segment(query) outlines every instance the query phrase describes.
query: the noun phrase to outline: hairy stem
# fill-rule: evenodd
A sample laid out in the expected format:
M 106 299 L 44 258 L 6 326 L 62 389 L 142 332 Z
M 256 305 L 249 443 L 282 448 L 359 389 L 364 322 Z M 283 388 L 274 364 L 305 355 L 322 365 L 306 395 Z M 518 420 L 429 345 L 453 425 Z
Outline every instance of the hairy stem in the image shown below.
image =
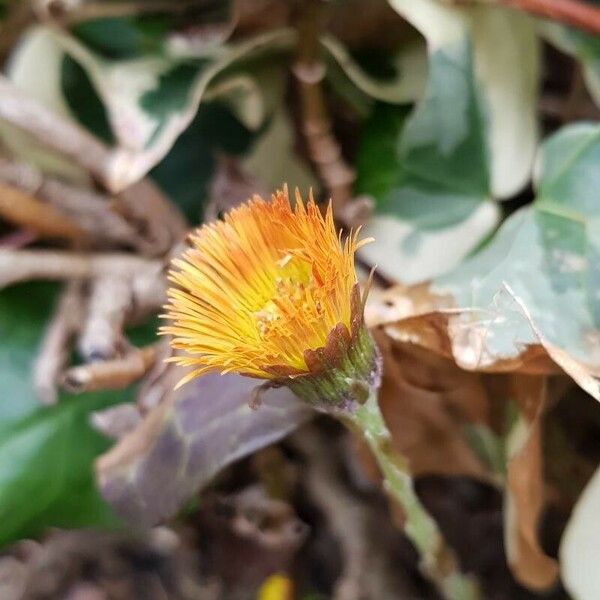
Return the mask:
M 365 403 L 343 418 L 352 429 L 357 429 L 363 436 L 377 461 L 382 473 L 386 490 L 401 506 L 405 515 L 404 531 L 419 553 L 422 572 L 436 587 L 442 596 L 448 600 L 476 600 L 480 595 L 475 581 L 460 572 L 457 560 L 453 552 L 444 539 L 434 519 L 429 515 L 416 494 L 406 460 L 394 450 L 389 432 L 379 408 L 376 389 L 373 389 Z

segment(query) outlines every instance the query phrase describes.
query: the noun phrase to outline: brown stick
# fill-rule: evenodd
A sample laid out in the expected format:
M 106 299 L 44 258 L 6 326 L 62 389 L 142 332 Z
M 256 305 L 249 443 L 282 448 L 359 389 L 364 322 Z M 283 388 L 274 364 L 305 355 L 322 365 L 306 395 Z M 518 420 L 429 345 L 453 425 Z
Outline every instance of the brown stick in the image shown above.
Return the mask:
M 160 261 L 146 259 L 129 254 L 121 253 L 113 253 L 91 254 L 63 251 L 43 250 L 16 250 L 0 248 L 0 289 L 9 285 L 28 280 L 51 280 L 84 279 L 110 275 L 131 278 L 146 273 L 155 277 L 162 271 L 163 265 Z
M 299 83 L 302 108 L 303 131 L 311 158 L 314 163 L 331 199 L 334 213 L 340 214 L 352 198 L 352 187 L 355 177 L 354 171 L 347 165 L 342 155 L 340 146 L 332 133 L 324 93 L 321 84 L 325 74 L 325 67 L 320 58 L 320 49 L 319 36 L 323 27 L 323 2 L 319 0 L 306 0 L 301 3 L 302 11 L 298 24 L 298 37 L 297 60 L 293 71 Z
M 0 247 L 10 249 L 16 249 L 24 247 L 32 243 L 37 239 L 37 235 L 32 231 L 25 229 L 20 229 L 0 237 Z
M 139 387 L 136 397 L 136 403 L 142 415 L 146 414 L 158 406 L 171 392 L 181 377 L 181 370 L 171 363 L 166 362 L 166 359 L 171 356 L 173 352 L 168 339 L 164 338 L 157 345 L 157 355 L 153 365 L 146 374 Z
M 46 146 L 71 159 L 105 183 L 111 182 L 114 178 L 112 173 L 113 165 L 112 154 L 106 146 L 92 135 L 71 120 L 55 113 L 17 88 L 8 80 L 0 75 L 0 117 L 20 129 L 29 133 Z
M 88 311 L 78 343 L 78 347 L 81 354 L 87 361 L 111 359 L 115 357 L 124 338 L 123 331 L 127 314 L 131 308 L 132 300 L 132 291 L 130 279 L 110 275 L 96 278 L 91 285 Z
M 148 221 L 155 220 L 156 202 L 151 201 L 147 204 L 138 197 L 131 197 L 131 203 L 137 200 L 139 215 L 136 219 L 144 232 L 149 231 L 150 235 L 142 236 L 134 226 L 122 215 L 117 212 L 115 206 L 118 201 L 87 188 L 76 186 L 45 175 L 36 168 L 24 163 L 0 158 L 0 181 L 19 188 L 34 196 L 41 198 L 76 222 L 79 227 L 86 231 L 93 245 L 115 244 L 131 247 L 146 255 L 159 255 L 165 252 L 165 240 L 156 240 L 155 227 L 150 228 L 142 219 L 145 207 L 148 214 Z M 165 238 L 171 239 L 167 224 L 162 224 L 166 231 Z M 158 219 L 165 213 L 163 211 L 158 213 Z M 169 202 L 163 198 L 164 204 Z
M 83 313 L 83 301 L 81 283 L 77 281 L 71 281 L 65 286 L 52 319 L 44 335 L 40 349 L 33 368 L 33 383 L 37 396 L 43 404 L 54 404 L 57 399 L 57 392 L 56 387 L 59 375 L 68 363 L 69 355 L 69 343 L 76 330 Z
M 578 0 L 495 0 L 500 4 L 510 6 L 535 15 L 541 17 L 560 22 L 596 35 L 600 34 L 600 8 Z
M 187 225 L 185 219 L 179 210 L 150 179 L 146 178 L 131 185 L 120 193 L 116 198 L 113 204 L 114 210 L 134 225 L 139 224 L 139 229 L 145 233 L 145 237 L 152 246 L 156 255 L 167 253 L 176 244 L 183 240 L 187 234 Z
M 62 386 L 71 393 L 79 393 L 103 389 L 122 389 L 134 383 L 142 377 L 153 364 L 157 353 L 157 344 L 133 350 L 122 358 L 108 361 L 101 361 L 71 368 L 66 371 L 62 378 Z
M 36 233 L 38 237 L 44 238 L 69 240 L 77 244 L 81 243 L 85 238 L 85 232 L 73 221 L 46 203 L 40 201 L 16 187 L 0 183 L 0 217 L 16 226 L 25 228 Z
M 155 255 L 162 252 L 162 248 L 158 248 L 138 232 L 136 228 L 122 216 L 112 209 L 112 202 L 110 197 L 106 197 L 88 189 L 75 187 L 47 177 L 40 188 L 39 194 L 51 204 L 74 219 L 89 234 L 90 238 L 99 245 L 124 245 L 132 248 L 145 255 Z

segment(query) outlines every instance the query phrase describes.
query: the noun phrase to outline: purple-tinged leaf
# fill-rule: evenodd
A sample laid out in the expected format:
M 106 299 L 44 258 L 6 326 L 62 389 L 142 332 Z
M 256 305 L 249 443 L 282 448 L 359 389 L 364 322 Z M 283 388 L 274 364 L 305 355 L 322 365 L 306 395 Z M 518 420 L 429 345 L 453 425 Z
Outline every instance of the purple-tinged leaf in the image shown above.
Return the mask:
M 197 379 L 172 394 L 146 417 L 140 425 L 98 460 L 96 465 L 98 481 L 102 495 L 122 517 L 136 524 L 150 526 L 173 515 L 196 491 L 204 486 L 221 470 L 233 462 L 281 439 L 310 418 L 313 413 L 286 388 L 269 389 L 261 397 L 261 404 L 258 409 L 252 409 L 249 404 L 252 391 L 259 383 L 255 380 L 235 375 L 214 375 L 210 374 Z

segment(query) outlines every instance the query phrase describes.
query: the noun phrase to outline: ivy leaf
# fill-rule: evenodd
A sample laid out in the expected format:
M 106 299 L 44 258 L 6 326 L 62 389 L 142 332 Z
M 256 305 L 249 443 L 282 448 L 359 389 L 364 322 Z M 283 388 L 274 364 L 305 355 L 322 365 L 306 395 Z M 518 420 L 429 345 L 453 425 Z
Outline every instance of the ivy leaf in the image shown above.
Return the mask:
M 600 209 L 597 202 L 599 176 L 596 167 L 600 158 L 600 124 L 580 123 L 563 128 L 544 143 L 539 157 L 535 184 L 537 197 L 533 205 L 521 209 L 509 217 L 489 244 L 455 271 L 434 281 L 430 289 L 439 296 L 452 298 L 455 306 L 473 312 L 455 318 L 453 348 L 455 358 L 465 369 L 489 368 L 501 361 L 515 360 L 529 347 L 539 345 L 590 394 L 600 400 L 600 387 L 596 377 L 600 364 L 600 279 L 597 266 L 600 247 Z
M 313 411 L 294 397 L 287 387 L 266 391 L 257 410 L 250 407 L 251 392 L 257 385 L 256 380 L 232 374 L 225 375 L 207 374 L 174 392 L 146 417 L 142 424 L 98 460 L 97 467 L 99 485 L 103 495 L 119 514 L 131 522 L 146 526 L 153 525 L 171 516 L 200 489 L 206 486 L 217 473 L 233 462 L 279 440 L 313 416 Z
M 103 124 L 100 131 L 105 139 L 114 138 L 114 170 L 107 184 L 115 193 L 142 178 L 167 155 L 177 139 L 190 125 L 213 84 L 223 89 L 223 77 L 232 76 L 239 83 L 240 76 L 232 67 L 251 58 L 289 48 L 293 40 L 293 32 L 286 29 L 271 31 L 235 44 L 220 46 L 201 56 L 184 58 L 170 54 L 148 53 L 118 60 L 107 58 L 95 52 L 70 33 L 40 26 L 33 30 L 14 55 L 9 75 L 24 90 L 65 115 L 71 113 L 60 83 L 65 83 L 63 63 L 65 59 L 75 62 L 85 73 L 105 111 L 98 121 L 105 117 L 110 129 L 108 134 Z M 14 152 L 30 160 L 37 152 L 44 156 L 43 168 L 59 159 L 20 139 L 13 140 L 14 131 L 4 125 L 1 132 Z M 256 92 L 236 97 L 237 109 L 240 114 L 247 112 L 238 104 L 245 101 L 252 103 L 252 113 L 258 113 L 260 120 L 265 116 L 258 110 Z M 42 86 L 39 81 L 39 62 L 48 63 Z M 68 166 L 59 162 L 62 172 L 70 174 Z M 248 89 L 248 76 L 243 86 Z
M 456 7 L 432 0 L 390 0 L 390 4 L 423 34 L 428 44 L 429 74 L 425 93 L 408 116 L 404 109 L 377 108 L 363 135 L 360 156 L 371 154 L 370 164 L 359 160 L 358 190 L 376 197 L 376 214 L 364 231 L 379 241 L 361 250 L 365 261 L 377 264 L 384 275 L 403 283 L 416 283 L 451 270 L 486 238 L 497 224 L 499 212 L 494 200 L 512 196 L 526 184 L 530 176 L 537 142 L 535 103 L 538 69 L 537 43 L 533 26 L 528 18 L 516 12 L 497 7 Z M 390 119 L 387 125 L 377 125 L 382 119 L 381 111 Z M 515 60 L 519 61 L 522 68 L 514 69 Z

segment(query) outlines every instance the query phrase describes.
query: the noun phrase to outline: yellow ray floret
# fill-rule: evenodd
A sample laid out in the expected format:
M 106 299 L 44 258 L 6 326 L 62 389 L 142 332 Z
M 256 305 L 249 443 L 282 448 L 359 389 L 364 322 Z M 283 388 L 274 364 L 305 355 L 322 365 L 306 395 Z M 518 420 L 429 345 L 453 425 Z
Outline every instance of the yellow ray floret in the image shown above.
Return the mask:
M 196 368 L 185 380 L 210 371 L 233 372 L 266 379 L 275 378 L 276 374 L 301 375 L 310 372 L 304 352 L 324 347 L 331 331 L 342 323 L 348 332 L 352 329 L 353 309 L 352 295 L 355 284 L 354 253 L 366 240 L 358 241 L 356 232 L 342 242 L 336 230 L 330 205 L 324 216 L 311 197 L 305 206 L 297 191 L 295 208 L 291 208 L 286 187 L 267 201 L 257 196 L 226 214 L 223 220 L 204 225 L 190 236 L 191 247 L 180 258 L 173 261 L 169 279 L 175 286 L 168 290 L 167 318 L 171 324 L 162 328 L 160 333 L 172 335 L 172 347 L 183 352 L 173 360 L 179 364 Z

